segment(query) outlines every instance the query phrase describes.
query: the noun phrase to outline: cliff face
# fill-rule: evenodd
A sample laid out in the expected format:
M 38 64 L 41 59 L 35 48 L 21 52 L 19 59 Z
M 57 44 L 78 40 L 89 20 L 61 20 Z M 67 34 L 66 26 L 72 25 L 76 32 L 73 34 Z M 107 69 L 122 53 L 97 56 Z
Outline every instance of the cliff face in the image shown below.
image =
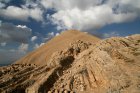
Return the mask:
M 115 37 L 103 40 L 101 40 L 96 43 L 92 43 L 88 41 L 78 40 L 74 41 L 68 45 L 65 49 L 54 52 L 46 64 L 42 66 L 42 65 L 38 66 L 31 64 L 23 64 L 24 62 L 19 64 L 15 64 L 0 68 L 0 92 L 17 93 L 64 93 L 119 93 L 140 93 L 140 60 L 140 35 L 134 35 L 126 37 L 123 38 L 119 37 Z

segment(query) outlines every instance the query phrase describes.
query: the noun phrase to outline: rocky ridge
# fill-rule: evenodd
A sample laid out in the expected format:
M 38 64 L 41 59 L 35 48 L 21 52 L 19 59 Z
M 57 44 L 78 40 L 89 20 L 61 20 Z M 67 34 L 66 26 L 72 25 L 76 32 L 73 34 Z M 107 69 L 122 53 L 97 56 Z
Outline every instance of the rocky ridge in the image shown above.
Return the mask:
M 69 45 L 69 47 L 60 51 L 58 51 L 54 52 L 47 64 L 42 66 L 38 66 L 34 64 L 14 64 L 7 66 L 1 67 L 0 70 L 0 92 L 3 93 L 140 93 L 140 39 L 140 35 L 131 35 L 133 36 L 123 37 L 115 37 L 99 41 L 99 42 L 93 44 L 93 43 L 77 40 Z

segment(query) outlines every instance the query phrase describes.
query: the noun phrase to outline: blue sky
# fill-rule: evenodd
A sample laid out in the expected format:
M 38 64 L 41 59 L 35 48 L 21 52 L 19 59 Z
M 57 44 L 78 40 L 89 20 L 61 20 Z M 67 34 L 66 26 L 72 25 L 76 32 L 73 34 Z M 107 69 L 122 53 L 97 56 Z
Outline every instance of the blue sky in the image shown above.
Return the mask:
M 0 0 L 0 64 L 8 64 L 13 62 L 25 55 L 29 52 L 39 47 L 49 40 L 63 31 L 67 30 L 74 29 L 87 32 L 95 35 L 100 37 L 101 38 L 108 38 L 114 36 L 126 36 L 134 34 L 140 34 L 140 0 Z

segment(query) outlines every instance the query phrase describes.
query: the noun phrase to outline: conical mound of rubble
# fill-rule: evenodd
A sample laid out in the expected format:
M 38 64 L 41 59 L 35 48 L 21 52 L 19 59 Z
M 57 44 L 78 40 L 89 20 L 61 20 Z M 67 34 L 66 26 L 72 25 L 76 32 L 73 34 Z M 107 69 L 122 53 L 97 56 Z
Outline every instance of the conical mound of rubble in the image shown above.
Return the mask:
M 20 60 L 15 64 L 3 67 L 0 68 L 0 92 L 3 93 L 140 93 L 140 35 L 134 35 L 126 37 L 115 37 L 103 40 L 96 38 L 96 42 L 92 41 L 95 37 L 89 39 L 82 39 L 83 36 L 79 37 L 69 41 L 66 45 L 64 44 L 63 48 L 59 48 L 51 54 L 49 58 L 46 56 L 47 60 L 43 61 L 45 65 L 38 65 L 37 61 L 33 61 L 37 59 L 42 56 L 43 59 L 48 49 L 45 48 L 47 44 L 38 49 L 26 56 Z M 64 34 L 62 34 L 62 37 L 56 37 L 49 42 L 48 41 L 48 46 L 52 44 L 53 40 L 62 38 Z M 37 57 L 37 51 L 41 51 Z M 83 35 L 89 36 L 84 33 Z M 31 56 L 31 58 L 27 57 L 27 56 Z M 60 47 L 59 45 L 58 43 L 58 47 Z M 42 47 L 42 51 L 40 50 Z M 68 33 L 70 32 L 65 32 Z

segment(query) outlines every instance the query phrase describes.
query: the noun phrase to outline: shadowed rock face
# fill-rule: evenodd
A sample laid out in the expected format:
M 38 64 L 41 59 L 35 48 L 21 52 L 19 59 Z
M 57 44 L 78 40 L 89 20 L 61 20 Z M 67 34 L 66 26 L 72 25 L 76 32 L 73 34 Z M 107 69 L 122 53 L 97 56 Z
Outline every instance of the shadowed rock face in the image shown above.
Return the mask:
M 72 43 L 70 43 L 68 47 L 60 51 L 57 51 L 52 54 L 49 61 L 44 65 L 42 66 L 38 66 L 31 64 L 15 64 L 3 67 L 0 68 L 0 93 L 36 93 L 140 93 L 140 39 L 140 35 L 134 35 L 127 37 L 123 38 L 119 37 L 115 37 L 99 41 L 99 42 L 92 44 L 92 43 L 79 40 L 77 40 Z

